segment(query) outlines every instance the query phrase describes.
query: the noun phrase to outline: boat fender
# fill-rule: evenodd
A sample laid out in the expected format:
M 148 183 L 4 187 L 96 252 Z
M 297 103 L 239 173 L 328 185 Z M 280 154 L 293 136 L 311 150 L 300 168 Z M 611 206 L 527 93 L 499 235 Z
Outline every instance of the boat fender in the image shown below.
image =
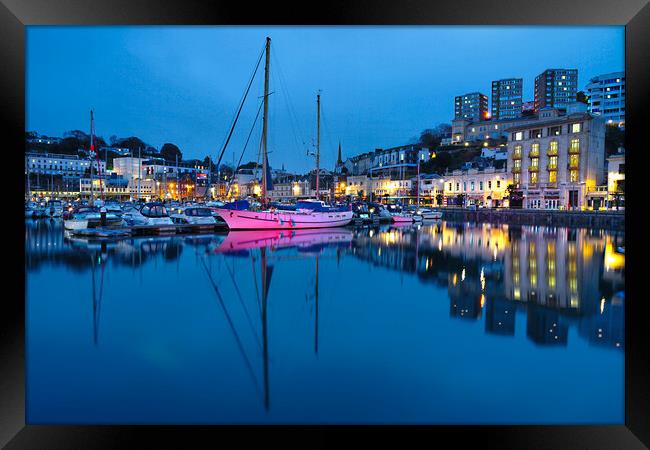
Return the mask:
M 291 219 L 291 226 L 295 226 L 295 223 L 293 219 Z

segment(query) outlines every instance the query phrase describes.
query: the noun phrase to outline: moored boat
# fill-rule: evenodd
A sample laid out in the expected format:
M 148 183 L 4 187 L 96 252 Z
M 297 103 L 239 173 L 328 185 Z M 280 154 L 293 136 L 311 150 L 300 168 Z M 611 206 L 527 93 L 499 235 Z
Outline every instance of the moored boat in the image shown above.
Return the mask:
M 98 227 L 102 226 L 102 218 L 100 209 L 96 207 L 85 206 L 81 206 L 72 209 L 72 211 L 67 211 L 63 216 L 63 222 L 65 230 L 78 230 Z M 123 223 L 122 218 L 115 215 L 107 213 L 106 216 L 106 226 L 121 226 Z
M 170 215 L 170 217 L 175 224 L 192 225 L 192 228 L 203 229 L 213 229 L 217 222 L 213 216 L 211 208 L 206 207 L 192 206 L 190 207 L 180 208 Z
M 247 201 L 243 200 L 228 204 L 221 208 L 216 208 L 217 213 L 226 223 L 231 230 L 292 229 L 325 228 L 344 226 L 349 224 L 352 220 L 352 208 L 324 206 L 318 202 L 313 202 L 308 206 L 293 210 L 272 208 L 256 210 L 251 209 Z

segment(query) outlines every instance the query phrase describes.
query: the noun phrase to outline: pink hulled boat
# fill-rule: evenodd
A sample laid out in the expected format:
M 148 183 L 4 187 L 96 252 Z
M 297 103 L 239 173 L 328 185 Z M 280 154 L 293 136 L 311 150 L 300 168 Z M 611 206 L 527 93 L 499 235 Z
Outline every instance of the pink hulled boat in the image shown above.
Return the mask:
M 395 214 L 391 214 L 393 222 L 397 224 L 409 224 L 414 222 L 414 220 L 412 216 L 404 214 L 398 213 L 393 213 Z
M 216 209 L 217 214 L 225 221 L 231 230 L 281 230 L 324 228 L 338 227 L 347 225 L 353 220 L 353 213 L 350 207 L 329 207 L 318 201 L 308 201 L 298 202 L 295 207 L 286 206 L 266 209 L 258 211 L 249 209 L 248 202 L 244 200 L 231 203 Z

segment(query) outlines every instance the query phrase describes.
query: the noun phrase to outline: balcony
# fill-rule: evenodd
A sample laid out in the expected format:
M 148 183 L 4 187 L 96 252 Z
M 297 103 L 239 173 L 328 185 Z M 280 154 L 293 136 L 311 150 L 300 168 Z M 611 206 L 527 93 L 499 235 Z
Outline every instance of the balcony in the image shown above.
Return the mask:
M 529 153 L 529 157 L 533 158 L 534 157 L 539 157 L 539 149 L 531 149 Z
M 578 147 L 570 146 L 568 150 L 568 153 L 571 154 L 579 154 L 580 152 L 580 148 Z
M 538 172 L 539 170 L 539 166 L 529 166 L 528 169 L 529 172 Z
M 512 169 L 512 173 L 521 173 L 521 167 L 513 167 Z
M 547 168 L 548 171 L 552 171 L 557 170 L 557 163 L 548 163 Z
M 522 158 L 522 154 L 521 150 L 517 151 L 518 150 L 514 150 L 513 153 L 513 159 L 520 159 Z
M 549 148 L 547 151 L 547 155 L 550 156 L 557 156 L 558 154 L 558 150 L 556 149 Z
M 579 166 L 579 162 L 572 162 L 570 161 L 567 165 L 568 169 L 578 169 Z

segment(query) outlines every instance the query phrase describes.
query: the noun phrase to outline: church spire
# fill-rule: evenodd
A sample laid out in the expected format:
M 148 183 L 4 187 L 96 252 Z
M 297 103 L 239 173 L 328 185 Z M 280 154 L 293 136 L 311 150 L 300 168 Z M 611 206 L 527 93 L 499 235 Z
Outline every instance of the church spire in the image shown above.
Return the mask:
M 337 166 L 339 166 L 343 164 L 342 157 L 341 143 L 339 140 L 338 153 Z

